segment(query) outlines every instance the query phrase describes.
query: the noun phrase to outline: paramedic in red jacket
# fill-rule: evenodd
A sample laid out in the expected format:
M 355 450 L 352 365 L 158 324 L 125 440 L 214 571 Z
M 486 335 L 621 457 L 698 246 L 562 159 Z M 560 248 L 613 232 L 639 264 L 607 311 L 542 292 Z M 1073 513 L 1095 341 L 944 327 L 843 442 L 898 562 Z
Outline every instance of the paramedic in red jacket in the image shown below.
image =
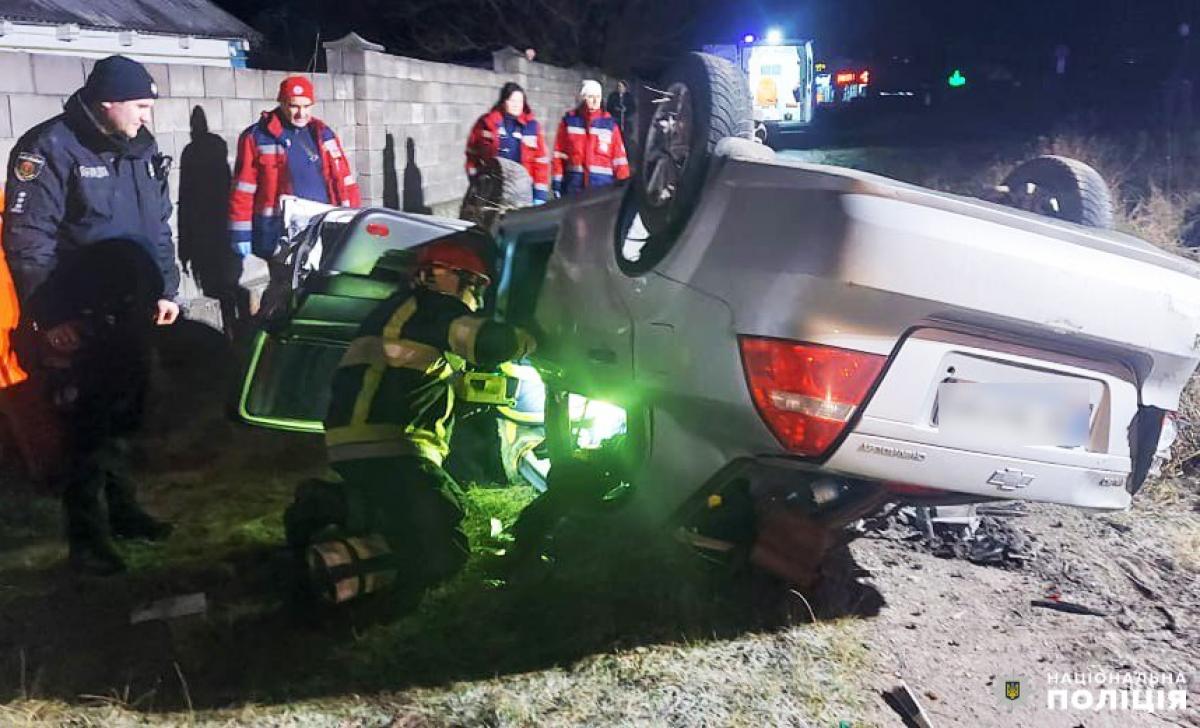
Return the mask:
M 242 257 L 251 253 L 268 260 L 274 253 L 281 231 L 278 215 L 278 197 L 287 194 L 334 205 L 356 207 L 361 204 L 359 189 L 341 144 L 333 130 L 311 114 L 316 95 L 311 81 L 303 76 L 290 76 L 281 82 L 277 98 L 280 106 L 262 113 L 261 119 L 240 134 L 229 208 L 231 244 Z
M 521 85 L 510 81 L 502 87 L 499 100 L 492 110 L 480 117 L 472 128 L 466 147 L 466 172 L 472 179 L 486 160 L 497 157 L 503 157 L 522 164 L 527 170 L 533 183 L 533 199 L 535 205 L 546 202 L 549 197 L 549 158 L 542 127 L 531 111 Z
M 553 190 L 556 197 L 571 195 L 586 189 L 612 185 L 615 181 L 629 178 L 630 170 L 620 128 L 612 116 L 601 108 L 602 88 L 595 80 L 585 80 L 582 85 L 579 106 L 565 114 L 558 128 L 553 159 Z

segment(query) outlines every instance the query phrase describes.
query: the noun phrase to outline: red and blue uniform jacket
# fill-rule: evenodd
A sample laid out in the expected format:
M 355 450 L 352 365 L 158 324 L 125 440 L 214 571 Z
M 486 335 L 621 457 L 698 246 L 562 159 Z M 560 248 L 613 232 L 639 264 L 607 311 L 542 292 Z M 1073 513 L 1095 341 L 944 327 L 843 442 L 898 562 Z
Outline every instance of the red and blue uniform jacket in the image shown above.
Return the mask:
M 549 197 L 549 158 L 542 128 L 527 106 L 525 110 L 517 119 L 511 134 L 520 151 L 519 161 L 528 171 L 533 183 L 533 198 L 535 202 L 545 202 Z M 504 114 L 498 107 L 479 118 L 471 130 L 466 147 L 466 172 L 472 179 L 478 172 L 481 165 L 487 160 L 500 156 L 503 137 L 510 135 L 504 122 Z
M 294 194 L 287 164 L 287 151 L 281 141 L 284 130 L 283 121 L 276 110 L 263 113 L 260 120 L 240 134 L 229 206 L 230 239 L 234 249 L 244 255 L 252 250 L 258 256 L 268 258 L 273 254 L 282 231 L 281 222 L 278 216 L 278 198 L 285 194 Z M 341 144 L 333 130 L 315 117 L 304 129 L 313 135 L 314 145 L 320 152 L 322 171 L 330 204 L 357 208 L 361 204 L 360 190 L 351 172 L 350 165 Z
M 552 166 L 553 191 L 557 197 L 577 193 L 585 189 L 612 185 L 614 181 L 627 179 L 631 174 L 620 128 L 610 114 L 602 110 L 590 112 L 581 106 L 565 114 L 558 128 Z

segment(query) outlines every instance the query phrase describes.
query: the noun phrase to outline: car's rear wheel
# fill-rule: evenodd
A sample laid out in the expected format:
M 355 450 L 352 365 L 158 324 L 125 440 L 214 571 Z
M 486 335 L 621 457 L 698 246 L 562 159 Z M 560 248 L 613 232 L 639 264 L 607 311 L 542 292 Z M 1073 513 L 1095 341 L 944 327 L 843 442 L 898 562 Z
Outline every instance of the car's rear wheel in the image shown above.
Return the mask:
M 728 61 L 708 54 L 689 53 L 663 77 L 646 134 L 638 178 L 641 218 L 647 230 L 654 235 L 674 235 L 682 229 L 699 198 L 712 154 L 718 142 L 725 137 L 754 138 L 750 93 L 743 74 Z
M 1077 160 L 1060 156 L 1045 155 L 1031 159 L 1019 165 L 1007 176 L 999 189 L 1002 203 L 1025 210 L 1090 227 L 1110 229 L 1114 226 L 1114 206 L 1107 183 L 1095 169 Z
M 499 214 L 508 210 L 532 205 L 532 179 L 523 165 L 506 158 L 498 157 L 484 161 L 476 175 L 472 178 L 460 209 L 460 219 L 474 222 L 482 228 L 490 230 Z

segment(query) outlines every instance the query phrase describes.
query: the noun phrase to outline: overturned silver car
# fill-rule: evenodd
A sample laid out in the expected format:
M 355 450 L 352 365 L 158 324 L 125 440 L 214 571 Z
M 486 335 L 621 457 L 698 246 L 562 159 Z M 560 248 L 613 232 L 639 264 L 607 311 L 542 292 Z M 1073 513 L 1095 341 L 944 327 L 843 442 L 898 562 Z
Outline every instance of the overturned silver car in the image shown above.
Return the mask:
M 1144 481 L 1163 440 L 1163 423 L 1200 360 L 1200 268 L 1135 238 L 1088 225 L 1097 208 L 1094 185 L 1054 190 L 1024 178 L 1012 195 L 1021 209 L 922 189 L 871 174 L 784 160 L 750 140 L 749 99 L 739 73 L 697 53 L 672 70 L 646 136 L 644 161 L 634 184 L 504 214 L 490 232 L 456 221 L 372 208 L 297 215 L 281 254 L 292 268 L 289 299 L 260 335 L 242 390 L 240 416 L 255 424 L 319 430 L 329 374 L 365 313 L 404 282 L 413 249 L 442 236 L 475 229 L 480 245 L 493 251 L 499 272 L 490 303 L 493 315 L 527 326 L 540 339 L 539 351 L 505 394 L 497 439 L 508 476 L 541 480 L 588 449 L 617 448 L 620 466 L 601 493 L 608 510 L 648 524 L 678 528 L 703 543 L 705 514 L 732 501 L 730 490 L 803 508 L 807 515 L 834 526 L 896 500 L 942 504 L 1018 498 L 1096 509 L 1125 509 Z M 1077 173 L 1080 164 L 1062 160 L 1037 164 Z

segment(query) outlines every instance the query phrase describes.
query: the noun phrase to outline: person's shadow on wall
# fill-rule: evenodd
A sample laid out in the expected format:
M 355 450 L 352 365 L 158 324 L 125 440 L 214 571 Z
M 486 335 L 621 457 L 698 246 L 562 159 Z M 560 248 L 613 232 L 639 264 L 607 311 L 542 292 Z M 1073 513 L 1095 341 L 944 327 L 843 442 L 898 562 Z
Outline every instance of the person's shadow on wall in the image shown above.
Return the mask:
M 411 138 L 406 139 L 406 163 L 403 174 L 403 197 L 402 201 L 397 173 L 395 139 L 394 134 L 386 133 L 383 155 L 384 178 L 383 189 L 383 205 L 388 208 L 423 214 L 432 214 L 432 208 L 425 205 L 422 173 L 415 160 L 415 141 Z
M 248 293 L 238 286 L 242 266 L 241 261 L 230 246 L 228 230 L 228 207 L 231 173 L 228 163 L 228 146 L 220 136 L 210 132 L 204 109 L 198 105 L 193 108 L 190 121 L 191 141 L 181 152 L 178 221 L 179 257 L 185 271 L 189 271 L 204 294 L 220 302 L 226 334 L 232 335 L 236 322 L 248 317 Z
M 383 191 L 383 206 L 391 209 L 400 209 L 400 198 L 399 187 L 396 170 L 396 154 L 394 136 L 388 132 L 385 137 L 385 147 L 383 151 L 383 170 L 384 174 Z
M 424 214 L 431 214 L 433 209 L 425 204 L 422 173 L 415 160 L 415 142 L 411 137 L 406 140 L 406 163 L 403 176 L 403 211 Z M 388 145 L 392 144 L 392 137 L 388 134 Z

